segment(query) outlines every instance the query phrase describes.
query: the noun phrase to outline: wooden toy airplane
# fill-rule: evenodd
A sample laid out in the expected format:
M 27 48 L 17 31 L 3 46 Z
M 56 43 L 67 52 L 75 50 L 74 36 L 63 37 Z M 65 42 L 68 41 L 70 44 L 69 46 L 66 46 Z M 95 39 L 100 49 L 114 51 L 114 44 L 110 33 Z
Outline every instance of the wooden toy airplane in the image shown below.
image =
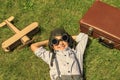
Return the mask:
M 2 43 L 2 47 L 5 52 L 8 52 L 12 50 L 22 42 L 23 45 L 25 45 L 30 43 L 34 40 L 32 40 L 26 35 L 29 34 L 31 32 L 33 34 L 34 34 L 39 31 L 38 28 L 38 23 L 36 22 L 34 22 L 26 27 L 22 30 L 21 31 L 14 26 L 11 22 L 14 18 L 14 16 L 12 16 L 10 17 L 0 24 L 0 27 L 2 27 L 6 25 L 16 34 L 14 35 Z

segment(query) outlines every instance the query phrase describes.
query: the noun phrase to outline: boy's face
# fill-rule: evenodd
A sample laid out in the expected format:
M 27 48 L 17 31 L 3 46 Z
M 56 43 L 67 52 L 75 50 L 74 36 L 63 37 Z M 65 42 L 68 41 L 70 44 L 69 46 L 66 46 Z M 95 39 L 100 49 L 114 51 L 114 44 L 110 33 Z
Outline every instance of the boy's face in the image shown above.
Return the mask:
M 55 36 L 55 39 L 59 41 L 58 42 L 57 44 L 53 44 L 53 49 L 56 50 L 63 50 L 68 47 L 68 42 L 63 40 L 62 41 L 62 36 Z

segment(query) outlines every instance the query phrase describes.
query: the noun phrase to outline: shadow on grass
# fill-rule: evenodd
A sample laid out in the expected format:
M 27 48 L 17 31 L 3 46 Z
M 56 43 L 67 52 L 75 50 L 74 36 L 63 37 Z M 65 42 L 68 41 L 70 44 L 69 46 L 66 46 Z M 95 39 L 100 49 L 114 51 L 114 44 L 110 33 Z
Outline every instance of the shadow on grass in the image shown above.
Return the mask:
M 83 62 L 84 66 L 83 67 L 83 80 L 86 80 L 86 73 L 85 75 L 86 71 L 86 63 L 85 59 L 87 55 L 87 52 L 92 42 L 93 41 L 89 38 L 88 37 L 88 41 L 85 52 L 84 51 Z

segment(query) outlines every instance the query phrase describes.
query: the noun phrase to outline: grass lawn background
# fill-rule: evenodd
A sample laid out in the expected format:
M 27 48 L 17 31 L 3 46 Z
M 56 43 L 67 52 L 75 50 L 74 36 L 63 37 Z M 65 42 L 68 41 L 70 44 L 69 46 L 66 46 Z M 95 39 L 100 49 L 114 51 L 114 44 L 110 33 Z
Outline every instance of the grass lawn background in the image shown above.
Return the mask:
M 34 36 L 36 42 L 39 41 L 43 40 L 48 39 L 50 31 L 57 27 L 64 27 L 69 34 L 73 35 L 77 35 L 79 32 L 79 21 L 82 17 L 87 11 L 93 3 L 96 0 L 0 0 L 0 22 L 1 22 L 11 16 L 14 16 L 15 18 L 13 21 L 15 26 L 21 30 L 31 23 L 37 21 L 39 24 L 40 32 Z M 20 49 L 21 50 L 16 49 L 12 52 L 6 53 L 0 47 L 0 80 L 50 80 L 49 73 L 49 69 L 47 64 L 40 59 L 36 57 L 30 49 L 29 47 L 24 47 L 26 48 Z M 120 51 L 115 49 L 110 49 L 105 47 L 98 43 L 97 39 L 92 39 L 91 37 L 91 44 L 87 47 L 84 58 L 84 70 L 85 76 L 87 80 L 120 80 L 120 75 L 119 77 L 120 71 Z M 0 44 L 1 46 L 2 42 L 6 40 L 14 34 L 7 26 L 3 26 L 5 27 L 0 28 Z M 115 7 L 120 8 L 120 0 L 100 0 L 103 2 Z

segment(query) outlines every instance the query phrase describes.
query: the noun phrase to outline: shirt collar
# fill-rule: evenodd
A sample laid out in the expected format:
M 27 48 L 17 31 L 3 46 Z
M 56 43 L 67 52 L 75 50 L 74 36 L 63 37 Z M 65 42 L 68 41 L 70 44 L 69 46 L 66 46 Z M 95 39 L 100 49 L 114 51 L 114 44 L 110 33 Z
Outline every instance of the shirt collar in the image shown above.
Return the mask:
M 70 49 L 72 48 L 68 47 L 63 50 L 54 50 L 54 52 L 62 52 L 72 50 Z
M 74 53 L 77 52 L 74 49 L 71 49 L 70 47 L 65 48 L 64 50 L 55 50 L 55 52 L 57 55 L 65 55 L 66 54 L 66 55 L 69 55 L 69 56 Z M 61 54 L 61 53 L 63 53 Z M 64 54 L 64 53 L 66 53 Z

